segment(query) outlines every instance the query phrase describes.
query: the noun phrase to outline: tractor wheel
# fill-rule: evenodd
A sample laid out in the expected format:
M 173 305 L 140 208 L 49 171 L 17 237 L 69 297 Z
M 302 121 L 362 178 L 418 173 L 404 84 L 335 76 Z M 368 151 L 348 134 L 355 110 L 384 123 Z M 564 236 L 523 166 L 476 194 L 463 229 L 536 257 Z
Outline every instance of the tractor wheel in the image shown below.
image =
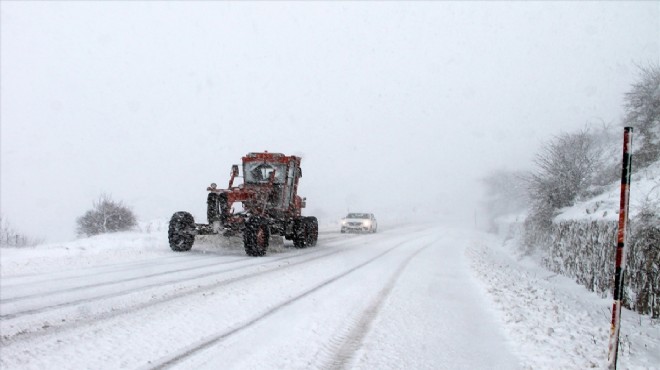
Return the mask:
M 306 244 L 307 238 L 307 225 L 305 217 L 304 218 L 294 220 L 293 231 L 293 237 L 294 247 L 299 248 L 304 248 L 308 245 Z
M 270 232 L 267 221 L 265 219 L 258 217 L 251 217 L 246 223 L 244 234 L 244 247 L 247 255 L 252 256 L 265 256 L 269 244 Z
M 214 221 L 219 220 L 219 213 L 220 215 L 218 204 L 218 193 L 209 193 L 207 199 L 207 218 L 209 225 L 213 224 Z
M 192 232 L 195 227 L 194 218 L 189 212 L 175 212 L 172 217 L 169 224 L 168 237 L 170 246 L 173 251 L 181 252 L 182 251 L 189 251 L 193 245 L 195 236 Z
M 219 221 L 223 224 L 225 224 L 227 213 L 229 207 L 226 193 L 209 193 L 207 200 L 207 215 L 208 223 L 212 225 L 214 221 Z
M 312 216 L 312 217 L 305 217 L 306 231 L 306 246 L 315 246 L 317 242 L 318 236 L 318 223 L 317 218 Z

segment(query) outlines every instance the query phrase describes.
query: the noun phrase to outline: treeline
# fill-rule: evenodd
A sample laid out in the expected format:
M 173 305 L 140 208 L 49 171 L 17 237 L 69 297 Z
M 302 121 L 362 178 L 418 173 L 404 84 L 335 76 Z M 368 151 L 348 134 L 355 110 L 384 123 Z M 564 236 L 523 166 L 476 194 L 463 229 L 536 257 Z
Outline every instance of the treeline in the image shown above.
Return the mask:
M 612 228 L 616 229 L 616 223 L 599 223 L 595 226 L 590 222 L 579 220 L 556 223 L 555 218 L 562 209 L 600 194 L 619 180 L 621 175 L 622 128 L 604 125 L 598 127 L 589 127 L 576 132 L 560 133 L 541 146 L 535 157 L 533 171 L 500 171 L 492 173 L 484 179 L 487 190 L 485 205 L 491 221 L 512 213 L 526 213 L 526 218 L 522 222 L 520 246 L 525 253 L 540 252 L 546 265 L 554 271 L 572 277 L 592 290 L 603 293 L 609 291 L 613 280 L 613 262 L 611 254 L 616 246 L 611 238 Z M 628 258 L 630 267 L 626 277 L 626 305 L 643 313 L 649 313 L 656 317 L 660 314 L 660 283 L 657 278 L 660 271 L 660 198 L 648 196 L 644 203 L 639 205 L 631 222 L 632 233 L 629 242 Z M 621 126 L 632 126 L 634 130 L 633 161 L 633 174 L 660 161 L 660 65 L 639 68 L 639 77 L 624 97 L 625 116 Z
M 29 236 L 14 229 L 10 224 L 6 218 L 0 215 L 0 247 L 22 247 L 33 246 L 41 243 L 44 241 L 42 239 L 34 238 Z

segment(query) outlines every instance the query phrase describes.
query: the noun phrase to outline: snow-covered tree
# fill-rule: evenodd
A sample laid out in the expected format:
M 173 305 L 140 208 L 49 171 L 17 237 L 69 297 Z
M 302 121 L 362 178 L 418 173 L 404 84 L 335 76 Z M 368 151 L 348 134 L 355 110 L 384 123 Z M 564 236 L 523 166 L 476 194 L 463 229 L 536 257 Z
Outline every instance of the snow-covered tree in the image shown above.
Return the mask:
M 660 65 L 657 64 L 646 67 L 640 67 L 640 76 L 638 81 L 632 85 L 631 90 L 625 94 L 624 105 L 626 113 L 624 124 L 633 127 L 636 133 L 635 137 L 636 147 L 634 154 L 635 165 L 643 167 L 648 165 L 660 159 Z
M 93 205 L 93 209 L 89 210 L 82 216 L 76 220 L 77 226 L 77 234 L 88 236 L 112 232 L 128 230 L 137 225 L 136 217 L 130 208 L 126 206 L 121 202 L 117 202 L 111 199 L 110 195 L 102 194 L 99 198 Z
M 526 208 L 528 203 L 525 179 L 529 175 L 522 171 L 495 170 L 481 180 L 486 189 L 485 199 L 483 203 L 489 219 L 491 221 L 500 216 L 523 210 Z

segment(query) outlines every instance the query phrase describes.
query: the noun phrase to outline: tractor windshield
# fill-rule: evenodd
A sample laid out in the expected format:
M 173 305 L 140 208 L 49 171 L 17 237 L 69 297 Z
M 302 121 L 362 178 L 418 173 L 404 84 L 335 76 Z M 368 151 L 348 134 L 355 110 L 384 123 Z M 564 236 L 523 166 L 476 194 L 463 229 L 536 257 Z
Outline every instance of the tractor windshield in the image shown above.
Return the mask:
M 249 162 L 244 164 L 244 175 L 246 183 L 265 183 L 269 181 L 269 178 L 272 172 L 275 171 L 275 178 L 274 182 L 277 184 L 284 184 L 286 177 L 286 165 L 282 164 L 269 163 L 265 162 Z

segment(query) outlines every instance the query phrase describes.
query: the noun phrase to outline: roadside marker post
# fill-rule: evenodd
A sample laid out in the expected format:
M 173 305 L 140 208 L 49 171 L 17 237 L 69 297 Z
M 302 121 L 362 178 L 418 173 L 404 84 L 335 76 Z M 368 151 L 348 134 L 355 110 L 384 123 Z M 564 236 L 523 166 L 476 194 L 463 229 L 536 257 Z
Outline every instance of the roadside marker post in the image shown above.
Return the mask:
M 623 156 L 621 185 L 619 219 L 616 250 L 613 301 L 612 313 L 611 332 L 609 343 L 608 364 L 608 369 L 615 370 L 617 365 L 620 325 L 621 306 L 623 295 L 623 286 L 625 266 L 625 247 L 628 219 L 632 155 L 631 151 L 632 147 L 632 127 L 624 127 Z

